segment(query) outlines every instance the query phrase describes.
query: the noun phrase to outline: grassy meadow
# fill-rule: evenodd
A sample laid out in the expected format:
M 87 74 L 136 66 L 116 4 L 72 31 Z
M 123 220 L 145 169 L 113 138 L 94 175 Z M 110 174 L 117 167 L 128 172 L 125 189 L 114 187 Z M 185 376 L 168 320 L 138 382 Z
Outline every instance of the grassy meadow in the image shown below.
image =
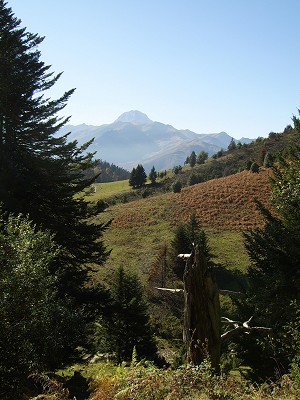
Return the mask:
M 94 190 L 92 190 L 90 194 L 86 197 L 88 201 L 95 201 L 102 200 L 113 197 L 114 196 L 118 194 L 131 191 L 132 189 L 129 187 L 128 180 L 123 180 L 121 181 L 112 182 L 106 183 L 94 183 L 93 186 Z
M 113 270 L 122 266 L 138 273 L 142 279 L 147 279 L 147 275 L 161 248 L 165 245 L 169 246 L 173 238 L 176 226 L 189 220 L 190 216 L 195 213 L 199 222 L 206 231 L 215 263 L 223 265 L 226 269 L 244 271 L 247 267 L 249 260 L 244 248 L 242 232 L 262 225 L 263 221 L 253 200 L 257 199 L 270 207 L 269 197 L 271 193 L 269 181 L 270 174 L 269 170 L 263 170 L 258 174 L 245 171 L 240 173 L 186 187 L 179 193 L 165 193 L 137 199 L 126 203 L 117 203 L 108 207 L 99 217 L 99 222 L 113 221 L 103 236 L 107 245 L 111 250 L 111 254 L 104 268 L 99 271 L 101 278 L 105 277 L 109 279 Z M 97 191 L 87 198 L 93 201 L 102 200 L 131 190 L 128 185 L 128 181 L 96 184 Z

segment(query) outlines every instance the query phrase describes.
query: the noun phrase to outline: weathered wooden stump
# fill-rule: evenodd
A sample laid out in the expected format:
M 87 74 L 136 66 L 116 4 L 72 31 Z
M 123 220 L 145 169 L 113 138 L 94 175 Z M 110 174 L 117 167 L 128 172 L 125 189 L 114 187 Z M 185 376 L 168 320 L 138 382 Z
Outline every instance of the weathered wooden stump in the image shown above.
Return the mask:
M 187 357 L 189 362 L 198 366 L 208 355 L 212 366 L 218 373 L 220 366 L 221 338 L 220 306 L 219 297 L 219 292 L 214 271 L 208 265 L 201 248 L 196 247 L 187 261 L 184 274 L 184 333 L 183 331 L 184 340 L 187 346 Z

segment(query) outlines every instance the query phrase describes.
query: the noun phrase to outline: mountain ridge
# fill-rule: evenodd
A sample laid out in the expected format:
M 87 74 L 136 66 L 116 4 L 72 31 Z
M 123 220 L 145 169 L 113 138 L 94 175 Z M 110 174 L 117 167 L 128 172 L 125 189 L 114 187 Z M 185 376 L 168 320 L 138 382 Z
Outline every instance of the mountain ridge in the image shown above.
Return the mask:
M 222 149 L 226 149 L 232 139 L 233 138 L 223 131 L 218 133 L 200 134 L 187 129 L 176 129 L 172 125 L 150 120 L 147 115 L 137 110 L 122 113 L 113 123 L 97 126 L 83 124 L 79 125 L 67 125 L 60 129 L 60 133 L 65 134 L 69 132 L 69 140 L 77 140 L 80 145 L 94 138 L 93 142 L 89 148 L 89 151 L 96 152 L 96 157 L 119 166 L 130 171 L 134 167 L 138 164 L 142 164 L 148 173 L 154 164 L 157 171 L 173 168 L 176 165 L 182 165 L 187 157 L 194 151 L 198 153 L 203 150 L 210 156 Z M 252 141 L 251 139 L 243 139 L 242 143 L 248 143 Z

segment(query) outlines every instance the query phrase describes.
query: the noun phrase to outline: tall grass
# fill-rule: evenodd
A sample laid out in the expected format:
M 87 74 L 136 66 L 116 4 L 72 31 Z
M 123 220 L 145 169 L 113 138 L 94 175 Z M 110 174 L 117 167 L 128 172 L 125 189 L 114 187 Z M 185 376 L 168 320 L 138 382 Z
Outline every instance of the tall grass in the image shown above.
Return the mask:
M 119 367 L 115 374 L 111 375 L 98 374 L 99 376 L 91 385 L 92 392 L 90 400 L 110 400 L 114 399 L 123 400 L 214 400 L 220 399 L 225 400 L 273 400 L 277 399 L 296 400 L 296 393 L 294 385 L 288 376 L 283 377 L 279 382 L 275 384 L 271 383 L 267 384 L 257 385 L 252 384 L 241 376 L 237 374 L 230 374 L 226 376 L 221 376 L 215 375 L 211 369 L 209 361 L 205 361 L 204 363 L 198 366 L 186 365 L 175 370 L 167 369 L 162 370 L 150 365 L 143 365 L 139 364 L 128 367 Z

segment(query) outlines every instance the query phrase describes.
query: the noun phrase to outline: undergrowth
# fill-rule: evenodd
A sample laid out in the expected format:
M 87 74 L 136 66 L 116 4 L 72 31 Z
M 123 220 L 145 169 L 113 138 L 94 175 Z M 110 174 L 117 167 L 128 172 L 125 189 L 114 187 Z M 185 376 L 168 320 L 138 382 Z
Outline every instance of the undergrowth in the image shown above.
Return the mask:
M 208 361 L 206 361 L 199 366 L 185 365 L 175 370 L 167 369 L 159 369 L 152 365 L 137 364 L 126 367 L 122 366 L 118 367 L 115 374 L 103 374 L 99 371 L 99 375 L 91 384 L 91 393 L 90 400 L 172 400 L 199 400 L 238 399 L 242 400 L 283 399 L 289 400 L 296 399 L 296 392 L 293 384 L 289 377 L 285 375 L 278 383 L 266 383 L 259 385 L 252 384 L 240 375 L 229 374 L 225 376 L 221 376 L 214 374 Z

